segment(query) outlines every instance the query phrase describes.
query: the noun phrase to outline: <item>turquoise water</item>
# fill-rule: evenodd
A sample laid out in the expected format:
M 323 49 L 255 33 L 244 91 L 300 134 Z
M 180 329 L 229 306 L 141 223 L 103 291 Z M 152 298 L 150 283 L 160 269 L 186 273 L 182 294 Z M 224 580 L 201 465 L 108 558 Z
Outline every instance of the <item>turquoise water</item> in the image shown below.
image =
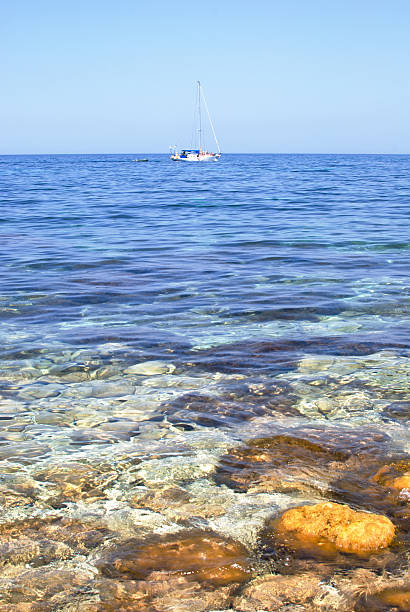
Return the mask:
M 2 462 L 3 523 L 68 519 L 107 530 L 100 547 L 138 533 L 175 533 L 183 527 L 207 528 L 232 537 L 256 551 L 256 539 L 264 520 L 274 512 L 295 505 L 296 493 L 271 492 L 258 502 L 219 483 L 213 475 L 223 454 L 250 438 L 305 427 L 320 427 L 322 432 L 369 431 L 383 433 L 384 457 L 407 453 L 409 371 L 408 222 L 410 195 L 410 156 L 362 155 L 225 155 L 218 164 L 176 164 L 163 155 L 143 155 L 149 163 L 133 163 L 134 155 L 61 155 L 57 156 L 0 156 L 0 336 L 1 344 L 0 455 Z M 93 564 L 99 553 L 73 548 L 62 560 L 57 553 L 7 560 L 10 581 L 24 572 L 35 572 L 27 580 L 37 580 L 39 568 L 71 573 L 65 584 L 75 584 L 77 565 L 83 563 L 84 584 L 94 584 Z M 193 520 L 187 508 L 183 517 L 161 508 L 142 511 L 138 496 L 178 485 L 197 505 L 221 497 L 220 506 Z M 76 590 L 78 605 L 103 607 L 95 584 L 93 594 Z M 39 609 L 68 609 L 68 604 L 41 593 Z M 12 587 L 5 604 L 17 606 L 18 597 Z M 300 497 L 310 503 L 325 493 L 321 492 Z M 232 510 L 239 494 L 244 514 Z M 249 504 L 256 509 L 249 520 Z

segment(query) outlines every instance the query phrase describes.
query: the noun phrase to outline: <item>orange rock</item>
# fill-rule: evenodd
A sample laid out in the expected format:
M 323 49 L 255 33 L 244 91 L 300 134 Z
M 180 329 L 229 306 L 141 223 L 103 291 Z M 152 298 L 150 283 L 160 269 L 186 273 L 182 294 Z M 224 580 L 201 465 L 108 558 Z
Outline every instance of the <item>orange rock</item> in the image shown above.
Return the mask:
M 393 479 L 386 482 L 386 486 L 390 487 L 391 488 L 399 490 L 406 489 L 410 488 L 410 472 L 406 472 L 401 476 Z
M 158 572 L 159 579 L 164 580 L 167 576 L 186 576 L 201 582 L 205 581 L 216 586 L 246 582 L 250 577 L 248 569 L 248 557 L 246 549 L 240 544 L 231 540 L 225 539 L 210 532 L 192 532 L 188 534 L 174 534 L 148 544 L 142 544 L 134 540 L 130 540 L 114 550 L 98 563 L 102 573 L 111 578 L 119 578 L 131 580 L 142 580 L 148 577 L 152 580 L 154 572 Z
M 345 553 L 368 554 L 387 547 L 391 542 L 394 536 L 395 530 L 393 523 L 385 516 L 355 511 L 347 506 L 330 502 L 307 506 L 302 506 L 288 510 L 282 515 L 277 525 L 278 535 L 286 540 L 288 536 L 295 538 L 301 546 L 308 545 L 325 546 L 329 543 L 334 545 L 335 549 Z
M 387 589 L 377 594 L 380 600 L 390 606 L 394 606 L 396 608 L 401 611 L 406 611 L 410 610 L 410 589 Z
M 408 612 L 410 609 L 410 590 L 407 582 L 407 585 L 395 586 L 390 586 L 372 593 L 370 596 L 360 600 L 360 605 L 359 610 L 365 612 L 384 612 L 388 610 L 394 610 L 394 612 Z
M 410 487 L 410 460 L 398 460 L 384 465 L 372 476 L 371 480 L 376 483 L 386 487 L 397 489 L 408 488 Z

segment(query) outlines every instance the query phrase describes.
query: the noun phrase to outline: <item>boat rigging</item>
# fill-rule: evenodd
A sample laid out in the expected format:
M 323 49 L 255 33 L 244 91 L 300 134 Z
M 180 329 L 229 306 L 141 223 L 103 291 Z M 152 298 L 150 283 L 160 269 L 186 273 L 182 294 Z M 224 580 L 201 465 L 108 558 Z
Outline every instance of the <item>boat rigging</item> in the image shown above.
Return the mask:
M 205 96 L 204 96 L 200 81 L 197 81 L 198 91 L 198 110 L 197 108 L 198 116 L 198 149 L 182 149 L 179 153 L 176 146 L 170 147 L 171 156 L 169 157 L 174 161 L 217 161 L 221 156 L 221 151 L 209 111 Z M 202 129 L 201 101 L 203 101 L 217 149 L 217 153 L 210 152 L 203 148 Z

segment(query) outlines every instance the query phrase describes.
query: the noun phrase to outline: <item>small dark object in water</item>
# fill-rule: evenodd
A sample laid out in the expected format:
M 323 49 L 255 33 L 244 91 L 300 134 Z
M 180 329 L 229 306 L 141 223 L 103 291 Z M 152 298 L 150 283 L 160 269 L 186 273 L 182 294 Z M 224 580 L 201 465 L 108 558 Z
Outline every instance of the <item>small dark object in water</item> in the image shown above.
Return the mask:
M 143 158 L 141 159 L 135 159 L 132 161 L 137 162 L 147 162 L 150 160 L 147 158 Z

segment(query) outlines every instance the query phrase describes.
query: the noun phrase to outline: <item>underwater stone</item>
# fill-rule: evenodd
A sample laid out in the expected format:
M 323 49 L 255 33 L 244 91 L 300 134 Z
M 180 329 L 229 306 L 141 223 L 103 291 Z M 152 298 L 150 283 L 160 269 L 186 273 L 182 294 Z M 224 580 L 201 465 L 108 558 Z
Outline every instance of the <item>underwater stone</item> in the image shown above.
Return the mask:
M 151 543 L 142 543 L 135 540 L 130 540 L 120 545 L 96 563 L 100 570 L 106 577 L 132 580 L 153 579 L 152 572 L 159 572 L 156 579 L 163 580 L 168 576 L 185 576 L 200 582 L 206 582 L 215 586 L 222 586 L 234 583 L 242 583 L 248 581 L 250 577 L 248 554 L 245 548 L 237 542 L 223 538 L 211 532 L 201 531 L 175 534 L 157 539 Z
M 18 476 L 13 478 L 5 477 L 4 468 L 2 465 L 2 481 L 0 484 L 0 504 L 3 511 L 12 508 L 23 506 L 32 506 L 39 493 L 39 488 L 36 482 L 27 477 L 20 477 Z
M 135 390 L 135 386 L 126 381 L 119 380 L 117 381 L 96 381 L 73 383 L 66 387 L 62 394 L 63 398 L 74 398 L 77 400 L 83 398 L 108 398 L 112 397 L 132 395 Z
M 13 566 L 21 571 L 21 564 L 29 563 L 33 567 L 43 567 L 51 563 L 55 564 L 74 557 L 78 559 L 78 555 L 88 555 L 90 551 L 109 537 L 109 531 L 91 522 L 83 523 L 73 520 L 55 517 L 15 520 L 11 517 L 11 522 L 0 524 L 0 565 L 4 566 L 3 574 L 13 572 Z
M 353 511 L 349 506 L 328 502 L 308 506 L 303 506 L 287 510 L 280 518 L 276 526 L 278 537 L 287 542 L 293 539 L 293 544 L 302 548 L 307 545 L 319 547 L 328 544 L 334 545 L 335 549 L 345 553 L 355 553 L 361 555 L 369 554 L 389 546 L 393 539 L 395 532 L 395 527 L 388 517 L 371 513 Z
M 252 389 L 247 386 L 243 389 L 223 391 L 221 395 L 209 394 L 196 392 L 186 393 L 164 404 L 163 408 L 167 410 L 168 420 L 172 423 L 189 423 L 207 427 L 231 426 L 258 417 L 279 413 L 288 416 L 299 416 L 299 412 L 292 406 L 295 400 L 288 391 L 286 385 L 282 383 Z
M 135 389 L 134 385 L 132 385 L 124 381 L 118 381 L 112 382 L 92 382 L 92 397 L 106 397 L 125 396 L 134 394 Z
M 377 594 L 377 599 L 383 604 L 387 605 L 390 609 L 392 608 L 401 612 L 408 612 L 410 609 L 410 588 L 402 589 L 398 589 L 390 588 L 392 589 L 387 589 Z
M 40 471 L 36 472 L 34 476 L 37 481 L 47 483 L 52 483 L 54 490 L 50 494 L 48 501 L 54 505 L 60 505 L 69 502 L 75 502 L 82 501 L 87 503 L 91 503 L 96 500 L 107 497 L 107 489 L 114 484 L 118 477 L 117 473 L 108 469 L 98 469 L 90 465 L 75 462 L 64 465 L 53 465 Z
M 2 593 L 2 602 L 6 602 L 4 608 L 0 603 L 0 612 L 48 612 L 59 609 L 70 609 L 77 596 L 91 580 L 93 575 L 90 570 L 83 568 L 74 570 L 68 569 L 55 569 L 48 566 L 21 571 L 12 578 L 0 580 L 0 589 Z M 85 609 L 79 607 L 80 601 L 74 603 L 76 612 Z
M 164 488 L 133 495 L 130 501 L 131 505 L 137 508 L 148 508 L 155 512 L 160 512 L 169 519 L 175 521 L 191 521 L 197 517 L 204 518 L 208 518 L 223 515 L 226 511 L 227 507 L 232 502 L 232 498 L 228 495 L 224 496 L 222 491 L 218 487 L 212 486 L 214 497 L 196 496 L 189 491 L 180 487 L 174 486 L 170 486 Z M 205 492 L 209 493 L 208 488 Z
M 237 584 L 215 587 L 202 582 L 196 582 L 191 578 L 183 576 L 167 576 L 166 580 L 161 579 L 161 574 L 154 572 L 149 576 L 149 580 L 117 580 L 105 578 L 98 580 L 95 585 L 98 590 L 100 598 L 100 603 L 94 607 L 81 608 L 78 612 L 212 612 L 231 612 L 227 609 L 233 593 L 238 588 Z
M 118 368 L 111 366 L 103 366 L 95 370 L 90 373 L 90 379 L 106 379 L 121 375 L 121 370 Z
M 211 454 L 203 451 L 198 451 L 195 456 L 184 456 L 168 457 L 161 459 L 152 459 L 144 462 L 138 471 L 138 475 L 146 482 L 157 483 L 163 482 L 165 483 L 196 479 L 201 478 L 214 471 L 217 458 Z
M 36 424 L 41 425 L 53 425 L 66 426 L 72 424 L 72 420 L 70 420 L 69 415 L 62 413 L 43 410 L 39 411 L 35 410 L 34 412 L 35 416 L 35 420 Z
M 392 403 L 385 407 L 382 414 L 388 418 L 400 421 L 410 421 L 410 401 L 398 401 Z
M 136 374 L 140 375 L 149 376 L 161 374 L 172 374 L 176 369 L 175 365 L 166 362 L 160 361 L 148 361 L 139 363 L 129 367 L 123 371 L 127 374 Z
M 335 477 L 335 466 L 340 470 L 344 470 L 344 462 L 352 456 L 376 456 L 380 453 L 384 442 L 389 439 L 377 431 L 372 430 L 336 428 L 323 426 L 319 427 L 306 426 L 281 430 L 275 436 L 248 440 L 247 445 L 235 448 L 221 458 L 214 477 L 216 482 L 225 484 L 237 490 L 254 492 L 265 491 L 285 491 L 294 490 L 305 491 L 314 488 L 327 488 L 329 480 Z
M 334 358 L 326 356 L 321 357 L 319 356 L 307 356 L 300 361 L 298 366 L 299 372 L 319 372 L 327 369 L 334 364 L 335 360 Z
M 211 383 L 210 379 L 180 375 L 166 374 L 160 375 L 153 375 L 141 381 L 141 385 L 145 387 L 165 388 L 169 387 L 192 390 L 201 388 Z
M 371 480 L 376 483 L 386 487 L 398 490 L 406 489 L 410 488 L 410 459 L 408 460 L 403 460 L 390 463 L 381 467 L 372 478 Z
M 50 452 L 50 447 L 35 442 L 27 441 L 20 441 L 13 444 L 0 445 L 0 460 L 10 459 L 17 463 L 28 464 L 33 460 L 42 456 Z
M 287 603 L 302 604 L 313 598 L 319 590 L 321 581 L 321 577 L 310 573 L 304 573 L 296 575 L 266 575 L 256 579 L 246 586 L 243 592 L 234 602 L 235 610 L 239 610 L 242 612 L 254 612 L 257 610 L 283 610 L 283 606 Z
M 59 395 L 64 389 L 63 385 L 56 384 L 52 383 L 35 383 L 33 384 L 24 386 L 19 393 L 19 398 L 26 400 L 38 399 L 42 398 L 55 397 Z

